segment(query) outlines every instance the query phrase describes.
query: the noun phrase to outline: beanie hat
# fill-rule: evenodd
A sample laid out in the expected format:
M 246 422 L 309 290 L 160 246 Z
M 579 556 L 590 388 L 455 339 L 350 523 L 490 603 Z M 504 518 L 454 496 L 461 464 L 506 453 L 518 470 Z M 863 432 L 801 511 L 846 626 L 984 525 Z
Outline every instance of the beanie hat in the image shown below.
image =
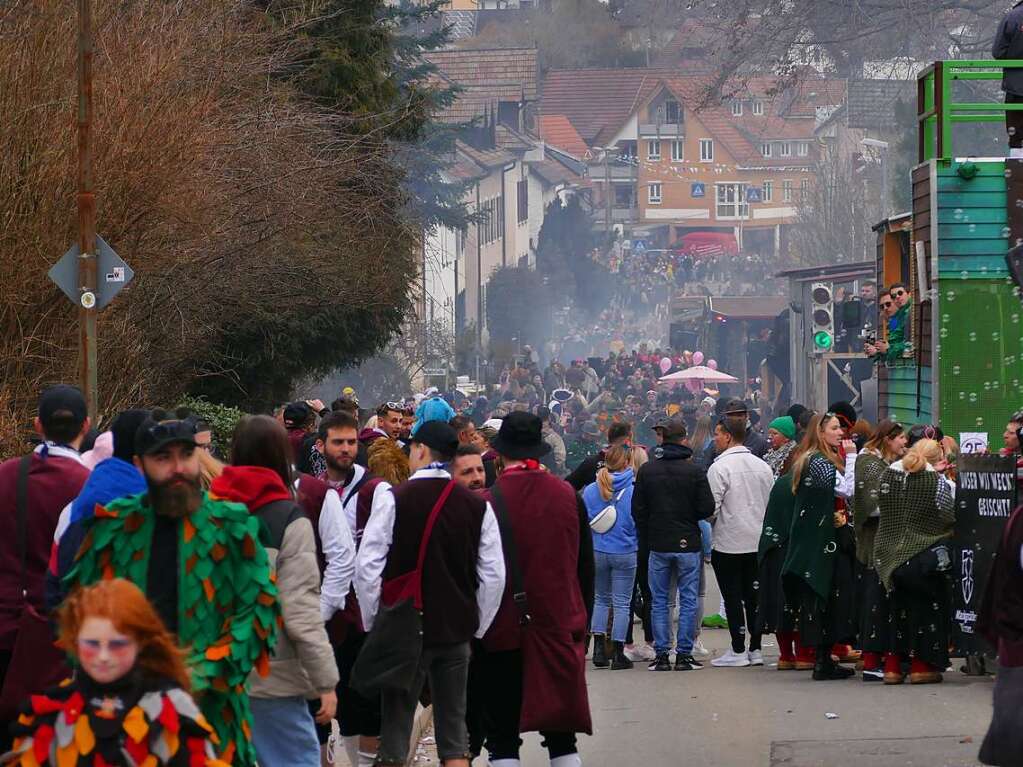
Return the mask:
M 796 433 L 796 429 L 794 421 L 791 416 L 783 416 L 774 419 L 769 425 L 769 429 L 773 429 L 782 434 L 790 440 L 794 440 Z
M 415 422 L 411 431 L 411 435 L 415 436 L 422 424 L 432 421 L 441 421 L 447 424 L 456 414 L 452 407 L 445 401 L 438 397 L 431 397 L 422 401 L 417 409 Z
M 132 409 L 123 411 L 116 416 L 111 424 L 110 430 L 113 440 L 113 456 L 125 461 L 131 463 L 135 455 L 135 440 L 138 430 L 150 415 L 150 411 L 141 409 Z

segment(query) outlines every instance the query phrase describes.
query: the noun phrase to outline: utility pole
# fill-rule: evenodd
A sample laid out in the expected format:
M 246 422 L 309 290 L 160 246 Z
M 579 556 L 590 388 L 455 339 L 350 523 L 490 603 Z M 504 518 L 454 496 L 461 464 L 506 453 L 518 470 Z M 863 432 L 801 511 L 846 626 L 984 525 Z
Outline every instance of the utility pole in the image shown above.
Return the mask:
M 96 205 L 93 182 L 91 133 L 93 120 L 92 77 L 93 45 L 90 0 L 78 0 L 79 27 L 78 32 L 78 162 L 77 177 L 78 243 L 80 254 L 78 258 L 78 283 L 80 290 L 79 315 L 79 381 L 88 406 L 89 417 L 95 423 L 98 406 L 97 377 L 97 311 L 96 300 L 97 278 L 96 243 Z

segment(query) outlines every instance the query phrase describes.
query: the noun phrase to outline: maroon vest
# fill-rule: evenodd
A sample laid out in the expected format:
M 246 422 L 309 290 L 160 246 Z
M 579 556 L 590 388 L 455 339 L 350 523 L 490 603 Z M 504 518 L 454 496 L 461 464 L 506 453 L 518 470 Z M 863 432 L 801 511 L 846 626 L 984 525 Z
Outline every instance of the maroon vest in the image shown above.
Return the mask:
M 298 501 L 306 516 L 310 519 L 313 528 L 321 577 L 327 567 L 319 531 L 319 521 L 322 509 L 329 487 L 325 482 L 307 474 L 300 474 L 298 485 Z
M 476 570 L 483 519 L 487 503 L 479 496 L 456 484 L 439 515 L 428 543 L 422 576 L 423 600 L 423 640 L 425 645 L 451 644 L 470 641 L 478 628 L 478 609 L 476 601 L 477 579 Z M 415 569 L 421 541 L 429 514 L 449 480 L 431 478 L 410 480 L 393 489 L 396 505 L 396 510 L 392 544 L 383 575 L 385 582 Z
M 568 632 L 582 642 L 587 628 L 587 612 L 579 579 L 580 522 L 576 493 L 568 483 L 542 470 L 512 470 L 502 474 L 496 483 L 505 501 L 518 552 L 519 564 L 531 619 L 537 627 Z M 495 651 L 511 650 L 521 647 L 521 633 L 519 613 L 511 598 L 511 578 L 507 576 L 505 590 L 499 612 L 483 640 L 488 650 Z
M 356 529 L 352 531 L 357 551 L 361 544 L 362 536 L 370 515 L 373 498 L 377 487 L 384 479 L 375 477 L 365 481 L 358 491 L 356 502 Z M 364 632 L 360 610 L 354 586 L 347 596 L 344 609 L 339 615 L 346 627 L 360 632 Z

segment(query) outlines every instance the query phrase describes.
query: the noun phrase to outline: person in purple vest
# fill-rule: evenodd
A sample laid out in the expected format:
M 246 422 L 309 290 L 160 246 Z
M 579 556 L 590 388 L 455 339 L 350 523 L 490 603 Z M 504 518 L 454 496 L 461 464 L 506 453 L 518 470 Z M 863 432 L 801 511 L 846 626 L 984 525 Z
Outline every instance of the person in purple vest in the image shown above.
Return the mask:
M 371 630 L 380 605 L 382 583 L 416 569 L 420 545 L 429 515 L 444 492 L 448 492 L 427 545 L 422 574 L 422 601 L 423 650 L 414 684 L 408 691 L 385 690 L 382 694 L 382 723 L 377 765 L 405 765 L 416 707 L 423 684 L 429 677 L 438 754 L 445 767 L 469 767 L 469 755 L 466 725 L 466 691 L 471 639 L 484 636 L 499 608 L 505 580 L 504 560 L 496 517 L 490 505 L 481 496 L 453 483 L 449 468 L 458 447 L 458 436 L 446 422 L 428 421 L 420 425 L 411 438 L 409 463 L 413 473 L 407 482 L 374 495 L 371 512 L 359 548 L 355 583 L 365 631 Z
M 492 445 L 503 468 L 490 494 L 499 516 L 506 560 L 507 584 L 498 616 L 483 641 L 484 647 L 477 664 L 483 677 L 487 728 L 485 743 L 491 767 L 519 767 L 520 732 L 540 731 L 553 767 L 580 767 L 575 733 L 592 731 L 585 681 L 585 645 L 593 603 L 594 583 L 594 555 L 586 507 L 571 485 L 546 471 L 538 460 L 552 448 L 543 441 L 541 418 L 526 412 L 512 412 L 504 420 Z M 552 678 L 550 668 L 560 668 L 557 678 Z

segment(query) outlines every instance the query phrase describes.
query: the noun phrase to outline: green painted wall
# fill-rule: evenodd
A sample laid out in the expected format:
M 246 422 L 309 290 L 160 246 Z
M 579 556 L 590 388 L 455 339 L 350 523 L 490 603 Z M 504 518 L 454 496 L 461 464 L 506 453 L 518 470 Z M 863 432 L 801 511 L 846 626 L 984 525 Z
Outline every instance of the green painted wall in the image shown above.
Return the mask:
M 887 408 L 888 417 L 903 424 L 930 423 L 932 410 L 931 405 L 931 368 L 915 366 L 892 367 L 888 371 L 888 385 Z M 919 370 L 920 382 L 918 387 L 917 376 Z

